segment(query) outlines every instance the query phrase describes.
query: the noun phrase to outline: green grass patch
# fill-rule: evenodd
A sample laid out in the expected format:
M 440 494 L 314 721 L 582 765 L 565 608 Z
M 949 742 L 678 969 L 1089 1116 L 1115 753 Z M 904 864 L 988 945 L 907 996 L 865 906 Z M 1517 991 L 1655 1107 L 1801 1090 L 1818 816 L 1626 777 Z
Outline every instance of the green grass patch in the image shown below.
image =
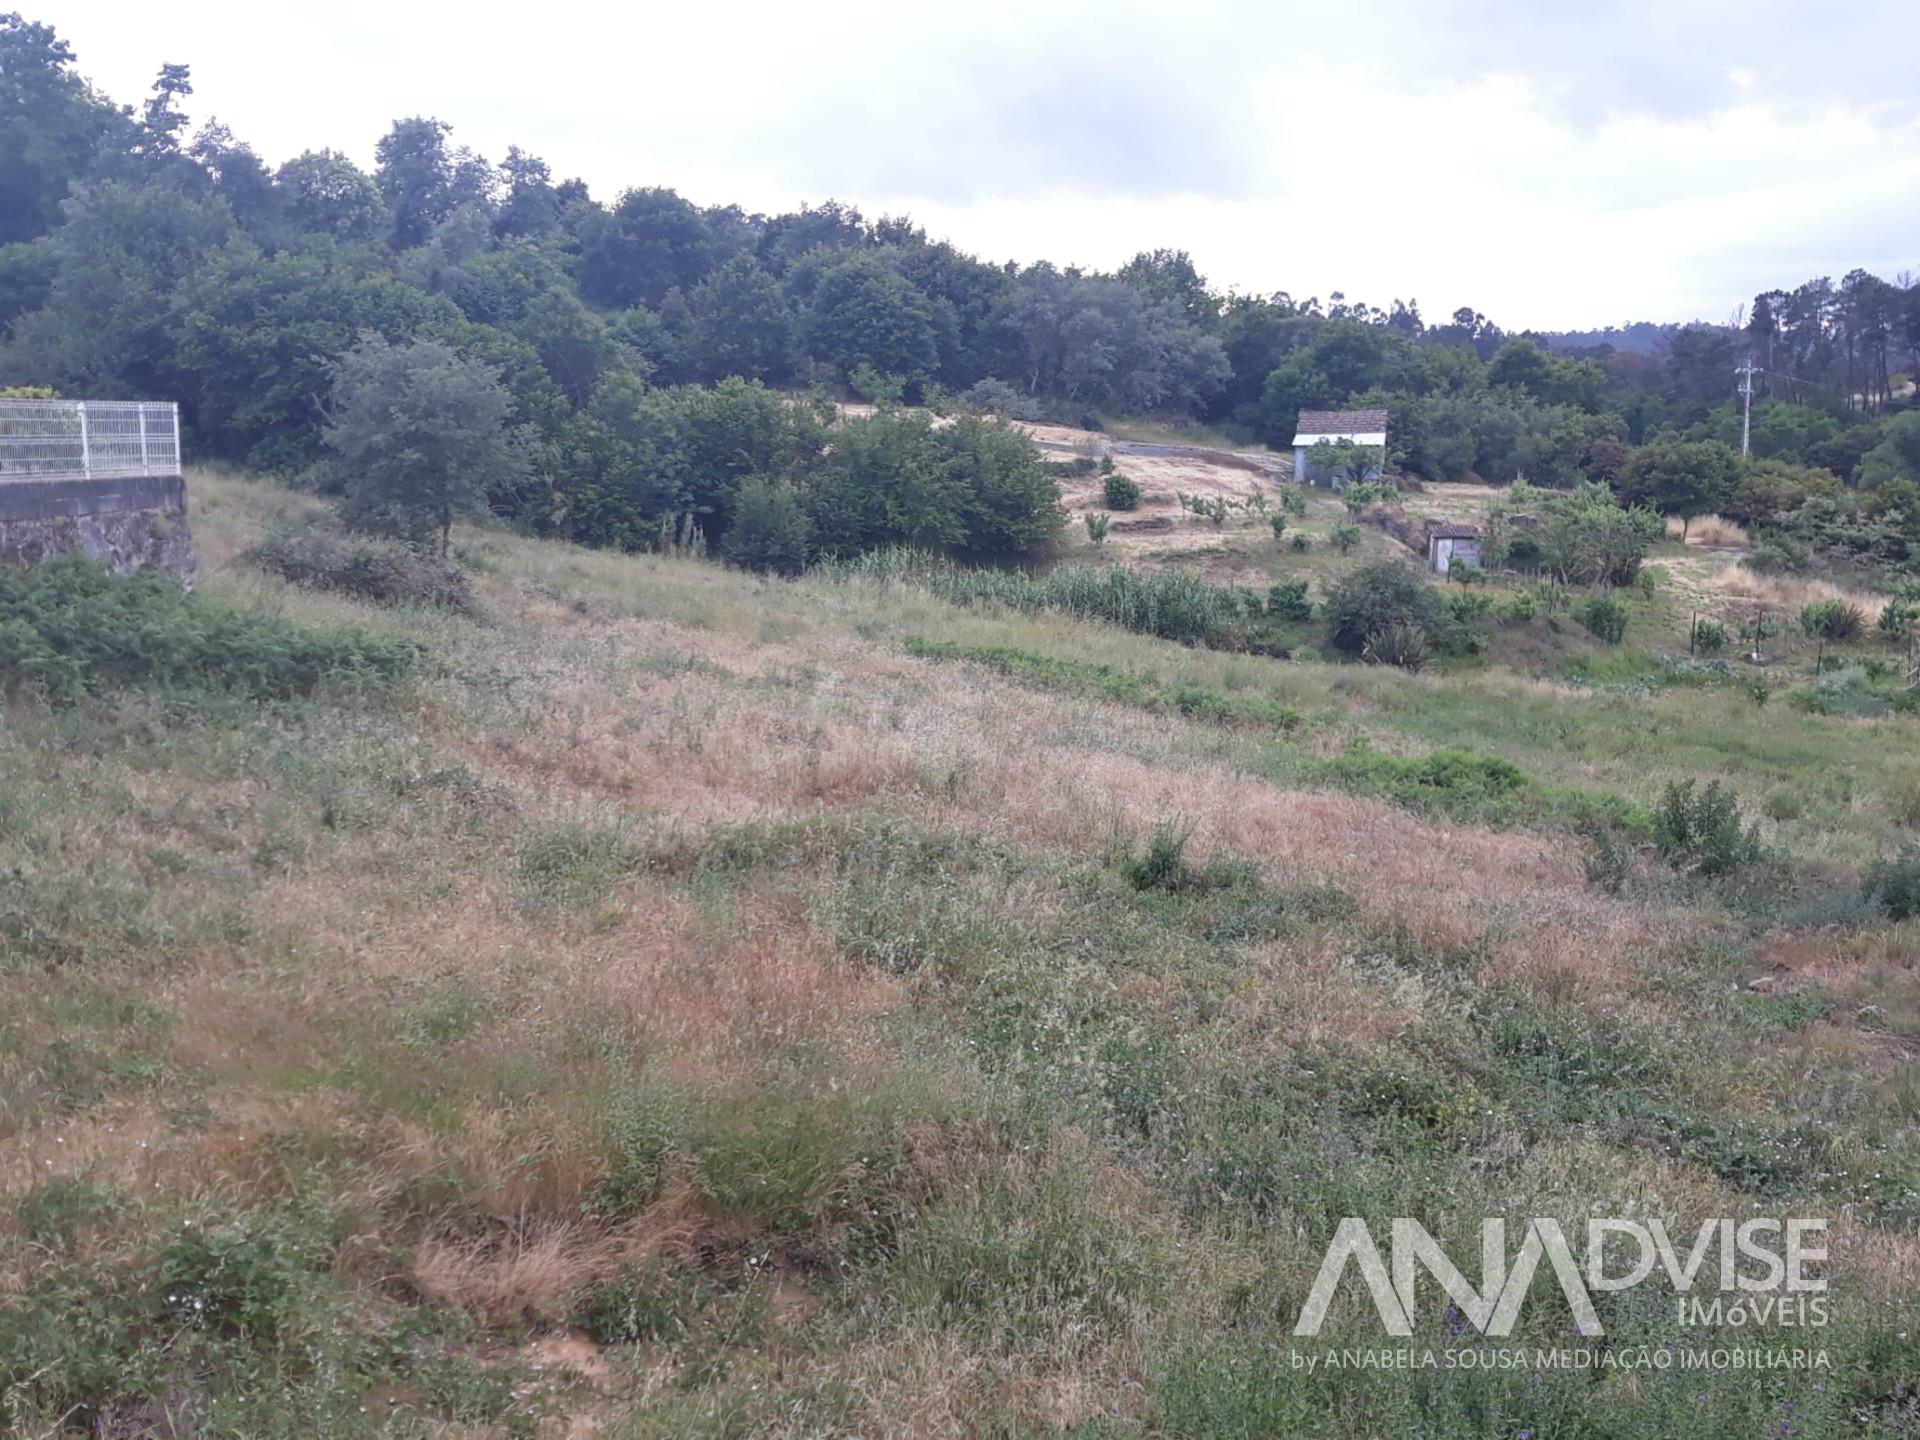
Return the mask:
M 1176 713 L 1214 723 L 1267 727 L 1286 732 L 1298 730 L 1302 718 L 1299 710 L 1271 699 L 1234 697 L 1194 683 L 1168 683 L 1103 664 L 1050 656 L 1012 646 L 972 645 L 930 640 L 910 635 L 903 641 L 908 653 L 920 658 L 980 664 L 1022 682 L 1049 689 L 1091 694 L 1159 713 Z
M 165 572 L 149 569 L 121 578 L 83 558 L 71 557 L 30 568 L 0 572 L 0 688 L 37 690 L 55 704 L 71 704 L 92 693 L 121 685 L 162 691 L 224 690 L 257 699 L 285 699 L 309 694 L 325 682 L 385 688 L 404 678 L 416 664 L 420 649 L 412 643 L 349 629 L 307 629 L 280 618 L 189 595 Z

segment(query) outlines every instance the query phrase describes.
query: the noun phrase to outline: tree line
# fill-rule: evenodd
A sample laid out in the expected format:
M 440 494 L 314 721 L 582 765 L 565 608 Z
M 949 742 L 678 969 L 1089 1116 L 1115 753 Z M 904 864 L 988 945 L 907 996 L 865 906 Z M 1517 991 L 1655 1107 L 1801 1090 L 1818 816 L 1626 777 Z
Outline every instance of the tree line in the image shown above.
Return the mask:
M 476 366 L 500 386 L 517 459 L 491 467 L 485 502 L 499 514 L 592 543 L 639 545 L 672 515 L 692 513 L 717 541 L 732 522 L 746 480 L 843 481 L 848 467 L 797 417 L 767 428 L 767 395 L 833 386 L 874 398 L 1097 426 L 1108 415 L 1184 415 L 1254 440 L 1288 445 L 1299 409 L 1378 404 L 1391 410 L 1391 466 L 1421 478 L 1631 485 L 1674 512 L 1730 498 L 1724 454 L 1739 435 L 1732 369 L 1748 353 L 1764 368 L 1754 409 L 1753 454 L 1778 467 L 1745 489 L 1777 508 L 1866 479 L 1915 480 L 1889 445 L 1890 415 L 1910 403 L 1900 372 L 1920 368 L 1920 288 L 1859 273 L 1758 296 L 1744 328 L 1685 326 L 1646 349 L 1509 334 L 1470 306 L 1429 324 L 1416 303 L 1215 294 L 1183 250 L 1145 250 L 1110 275 L 971 257 L 902 218 L 871 219 L 836 201 L 771 216 L 694 203 L 666 188 L 638 186 L 604 202 L 519 147 L 494 164 L 435 118 L 403 117 L 379 140 L 371 172 L 325 148 L 270 166 L 218 121 L 189 126 L 190 69 L 168 63 L 140 107 L 116 105 L 89 85 L 54 29 L 10 14 L 0 26 L 0 383 L 178 399 L 196 452 L 287 474 L 324 462 L 338 366 L 358 345 L 433 346 L 432 362 Z M 894 421 L 890 464 L 956 486 L 1023 494 L 977 443 L 968 459 Z M 918 510 L 898 495 L 877 510 L 924 539 L 961 533 L 978 549 L 1031 537 L 1047 524 L 966 518 L 951 499 Z M 703 439 L 717 409 L 761 427 L 718 459 Z M 815 505 L 816 544 L 851 544 Z M 1710 449 L 1637 458 L 1653 442 Z

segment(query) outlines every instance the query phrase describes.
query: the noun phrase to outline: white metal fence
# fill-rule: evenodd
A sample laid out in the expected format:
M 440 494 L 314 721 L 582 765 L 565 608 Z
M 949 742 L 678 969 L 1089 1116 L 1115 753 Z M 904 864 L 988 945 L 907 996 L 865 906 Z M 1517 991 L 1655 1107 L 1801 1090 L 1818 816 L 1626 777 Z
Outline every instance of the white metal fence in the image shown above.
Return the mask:
M 146 475 L 176 475 L 182 473 L 177 405 L 165 402 L 0 399 L 0 483 L 28 479 L 88 479 Z

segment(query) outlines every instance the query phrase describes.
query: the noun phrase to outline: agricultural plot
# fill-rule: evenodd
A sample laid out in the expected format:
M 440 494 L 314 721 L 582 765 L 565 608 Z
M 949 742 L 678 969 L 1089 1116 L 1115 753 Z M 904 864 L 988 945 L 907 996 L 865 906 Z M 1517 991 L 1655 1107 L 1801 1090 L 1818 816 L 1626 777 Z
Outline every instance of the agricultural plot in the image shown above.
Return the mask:
M 202 605 L 334 640 L 311 684 L 261 697 L 179 677 L 94 676 L 70 699 L 14 698 L 0 736 L 0 1362 L 17 1432 L 710 1436 L 839 1433 L 1166 1435 L 1898 1436 L 1914 1430 L 1920 1197 L 1920 921 L 1893 919 L 1885 863 L 1920 826 L 1911 717 L 1825 714 L 1703 675 L 1638 684 L 1439 665 L 1422 673 L 1324 662 L 1307 621 L 1293 661 L 1154 638 L 1059 608 L 1108 604 L 1088 588 L 947 590 L 875 566 L 780 583 L 701 563 L 460 532 L 470 597 L 391 607 L 276 579 L 259 542 L 315 506 L 265 485 L 197 477 Z M 1824 1321 L 1784 1339 L 1619 1292 L 1596 1296 L 1605 1335 L 1576 1341 L 1558 1287 L 1538 1280 L 1513 1342 L 1614 1357 L 1585 1367 L 1344 1373 L 1295 1365 L 1296 1325 L 1340 1219 L 1414 1216 L 1456 1257 L 1476 1255 L 1481 1217 L 1655 1214 L 1688 1236 L 1715 1217 L 1825 1216 Z M 1622 1369 L 1641 1351 L 1794 1347 L 1826 1354 L 1821 1368 Z M 1460 1357 L 1496 1351 L 1423 1283 L 1408 1342 Z M 1358 1283 L 1339 1289 L 1312 1350 L 1379 1345 L 1375 1310 Z

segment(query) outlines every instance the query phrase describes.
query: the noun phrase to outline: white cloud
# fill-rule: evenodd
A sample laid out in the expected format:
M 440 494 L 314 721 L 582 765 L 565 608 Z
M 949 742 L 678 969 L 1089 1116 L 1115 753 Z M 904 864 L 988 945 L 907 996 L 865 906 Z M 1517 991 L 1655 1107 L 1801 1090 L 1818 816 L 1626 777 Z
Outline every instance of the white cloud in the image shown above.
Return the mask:
M 163 11 L 124 0 L 97 0 L 52 22 L 73 39 L 84 70 L 120 101 L 137 101 L 163 59 L 193 64 L 196 117 L 217 115 L 272 160 L 328 144 L 365 160 L 395 115 L 433 113 L 494 158 L 519 143 L 608 198 L 627 184 L 670 184 L 698 201 L 770 211 L 834 196 L 874 214 L 905 212 L 985 256 L 1111 265 L 1152 244 L 1186 247 L 1218 285 L 1369 298 L 1419 297 L 1431 318 L 1467 302 L 1511 326 L 1724 316 L 1756 289 L 1862 265 L 1890 270 L 1920 262 L 1911 197 L 1920 191 L 1920 81 L 1898 45 L 1859 46 L 1877 15 L 1855 12 L 1843 50 L 1829 17 L 1784 4 L 1644 0 L 1572 9 L 1474 0 L 1356 0 L 1341 7 L 1201 3 L 1175 11 L 1141 1 L 925 8 L 851 0 L 826 10 L 766 4 L 616 9 L 561 0 L 533 8 L 487 0 L 460 9 L 339 0 L 324 9 L 282 10 L 221 0 Z M 1885 4 L 1884 35 L 1903 33 L 1899 9 Z

